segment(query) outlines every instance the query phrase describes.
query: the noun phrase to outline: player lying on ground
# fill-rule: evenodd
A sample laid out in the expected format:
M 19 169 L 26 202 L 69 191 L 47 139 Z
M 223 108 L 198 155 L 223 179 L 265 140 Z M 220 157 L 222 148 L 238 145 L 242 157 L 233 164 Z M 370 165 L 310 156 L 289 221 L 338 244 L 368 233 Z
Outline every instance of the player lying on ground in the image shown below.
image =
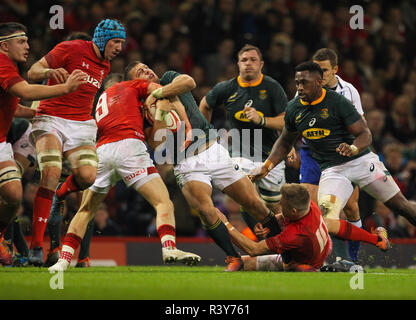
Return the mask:
M 353 184 L 357 185 L 363 190 L 382 202 L 393 211 L 407 218 L 412 224 L 416 226 L 416 206 L 410 203 L 403 195 L 384 165 L 369 148 L 372 140 L 371 133 L 365 122 L 350 101 L 335 92 L 322 89 L 322 70 L 318 64 L 311 62 L 305 62 L 296 67 L 295 80 L 299 96 L 290 101 L 286 110 L 284 131 L 274 145 L 271 154 L 262 166 L 253 170 L 250 174 L 254 181 L 263 177 L 278 163 L 285 157 L 293 145 L 298 140 L 300 133 L 304 137 L 312 152 L 313 157 L 321 167 L 322 173 L 319 184 L 318 195 L 318 203 L 324 215 L 329 232 L 338 237 L 349 240 L 362 241 L 375 245 L 385 252 L 389 247 L 386 230 L 378 227 L 372 234 L 345 221 L 339 219 L 340 212 L 353 192 Z
M 174 101 L 175 109 L 180 110 L 179 106 L 184 107 L 192 129 L 192 141 L 183 152 L 178 152 L 174 145 L 179 144 L 180 138 L 178 134 L 173 145 L 165 144 L 167 152 L 174 161 L 174 172 L 179 186 L 190 207 L 197 211 L 203 225 L 209 235 L 214 241 L 227 255 L 226 261 L 227 265 L 226 271 L 238 271 L 242 266 L 240 256 L 231 243 L 226 227 L 219 218 L 212 200 L 212 188 L 214 187 L 226 194 L 246 209 L 253 217 L 271 230 L 270 236 L 280 232 L 280 227 L 272 211 L 268 209 L 256 191 L 254 186 L 243 171 L 235 166 L 227 150 L 217 142 L 218 135 L 200 111 L 190 91 L 194 88 L 192 86 L 185 92 L 178 94 L 179 100 Z M 144 64 L 139 64 L 135 69 L 142 79 L 158 82 L 165 86 L 158 93 L 158 97 L 168 97 L 173 93 L 170 88 L 174 88 L 176 83 L 187 82 L 195 82 L 188 76 L 172 71 L 166 72 L 160 80 L 155 73 Z
M 285 184 L 280 188 L 281 196 L 281 204 L 283 219 L 283 231 L 278 235 L 256 242 L 248 238 L 235 229 L 223 214 L 219 213 L 220 217 L 227 227 L 230 235 L 234 243 L 243 250 L 248 253 L 251 258 L 245 256 L 243 259 L 244 266 L 244 270 L 273 271 L 318 271 L 322 266 L 332 249 L 332 243 L 319 207 L 312 201 L 306 188 L 298 184 Z M 277 253 L 277 255 L 269 255 L 273 253 Z
M 0 134 L 0 196 L 2 200 L 0 202 L 0 238 L 2 238 L 7 227 L 14 217 L 21 204 L 22 196 L 21 174 L 15 161 L 11 144 L 6 141 L 7 134 L 10 128 L 16 110 L 23 108 L 23 112 L 26 108 L 17 106 L 19 98 L 26 100 L 34 100 L 45 99 L 62 95 L 75 91 L 79 86 L 85 83 L 86 74 L 79 70 L 75 70 L 60 84 L 49 86 L 30 84 L 21 77 L 17 67 L 17 63 L 26 62 L 29 50 L 28 40 L 26 27 L 18 23 L 12 22 L 0 24 Z
M 99 98 L 95 115 L 98 128 L 98 138 L 97 149 L 99 161 L 97 177 L 92 187 L 84 191 L 80 208 L 71 222 L 63 244 L 60 259 L 48 270 L 63 271 L 67 269 L 75 251 L 79 246 L 89 221 L 93 219 L 100 205 L 105 198 L 109 190 L 122 178 L 128 187 L 132 187 L 142 195 L 154 208 L 156 212 L 156 226 L 162 245 L 162 252 L 164 263 L 176 262 L 176 261 L 191 265 L 199 262 L 201 258 L 197 255 L 176 249 L 176 237 L 174 211 L 174 207 L 169 197 L 168 191 L 157 171 L 144 144 L 143 119 L 141 111 L 142 105 L 141 101 L 146 99 L 150 93 L 161 87 L 156 83 L 138 79 L 136 70 L 127 66 L 126 81 L 114 85 L 105 91 Z M 169 99 L 156 100 L 156 115 L 151 135 L 158 130 L 164 130 L 165 124 L 159 117 L 161 110 L 171 110 Z

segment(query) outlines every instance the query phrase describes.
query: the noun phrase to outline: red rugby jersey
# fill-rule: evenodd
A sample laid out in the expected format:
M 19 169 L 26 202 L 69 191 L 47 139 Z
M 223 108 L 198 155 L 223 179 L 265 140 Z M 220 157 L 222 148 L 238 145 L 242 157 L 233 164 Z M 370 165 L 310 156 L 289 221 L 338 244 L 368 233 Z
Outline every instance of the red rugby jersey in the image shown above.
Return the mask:
M 269 248 L 277 253 L 289 252 L 292 260 L 289 262 L 297 264 L 307 264 L 319 269 L 323 264 L 332 249 L 332 243 L 328 233 L 327 228 L 323 219 L 322 214 L 318 206 L 311 200 L 310 210 L 309 213 L 299 220 L 289 222 L 281 233 L 273 237 L 267 238 L 266 242 Z
M 87 83 L 80 86 L 74 92 L 61 96 L 41 101 L 37 111 L 37 115 L 50 115 L 72 120 L 83 121 L 92 119 L 91 113 L 93 108 L 93 100 L 104 79 L 110 71 L 110 62 L 107 60 L 99 59 L 94 52 L 92 41 L 77 40 L 71 41 L 64 41 L 55 46 L 45 57 L 49 67 L 55 69 L 64 67 L 70 75 L 75 68 L 84 71 L 88 76 Z M 49 78 L 48 85 L 53 85 L 57 83 Z
M 147 93 L 149 83 L 144 80 L 132 80 L 115 84 L 105 91 L 100 97 L 96 107 L 95 119 L 98 127 L 98 137 L 97 148 L 101 145 L 112 142 L 118 141 L 129 138 L 135 138 L 144 141 L 145 137 L 143 131 L 143 118 L 141 112 L 142 104 L 142 100 L 146 99 L 148 95 Z
M 13 95 L 8 92 L 11 87 L 17 83 L 25 80 L 19 75 L 18 68 L 8 56 L 0 52 L 0 142 L 6 141 L 7 134 L 9 130 L 16 110 L 18 106 L 19 99 Z

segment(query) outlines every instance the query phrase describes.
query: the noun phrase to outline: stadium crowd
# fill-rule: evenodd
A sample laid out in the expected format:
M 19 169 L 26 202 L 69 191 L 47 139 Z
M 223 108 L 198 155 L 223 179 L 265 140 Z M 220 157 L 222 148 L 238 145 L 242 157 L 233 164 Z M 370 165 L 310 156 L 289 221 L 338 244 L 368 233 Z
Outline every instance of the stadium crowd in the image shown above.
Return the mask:
M 30 52 L 26 65 L 21 68 L 23 73 L 71 32 L 81 31 L 92 34 L 97 23 L 106 17 L 117 18 L 126 26 L 128 39 L 121 54 L 111 62 L 111 73 L 121 73 L 130 61 L 141 60 L 161 76 L 168 69 L 191 75 L 198 85 L 192 92 L 198 104 L 216 83 L 237 76 L 236 53 L 246 43 L 255 44 L 261 49 L 265 64 L 263 72 L 281 83 L 289 99 L 295 96 L 294 66 L 309 59 L 316 50 L 323 47 L 334 49 L 339 55 L 339 76 L 355 86 L 360 93 L 366 120 L 373 135 L 373 151 L 378 154 L 406 197 L 416 202 L 416 44 L 412 40 L 416 34 L 416 10 L 411 1 L 355 1 L 364 7 L 364 29 L 350 29 L 350 3 L 341 1 L 273 0 L 110 0 L 102 1 L 84 0 L 46 1 L 2 0 L 0 4 L 0 22 L 17 21 L 25 24 L 28 28 Z M 96 219 L 95 235 L 156 235 L 153 209 L 139 194 L 119 183 L 110 192 Z M 360 209 L 365 228 L 384 225 L 392 237 L 416 237 L 416 229 L 382 205 L 363 193 L 360 196 Z M 177 235 L 182 236 L 206 236 L 195 213 L 190 210 L 176 183 L 170 166 L 157 167 L 167 185 L 176 209 Z M 24 203 L 19 213 L 25 234 L 30 234 L 33 201 L 39 177 L 33 169 L 24 175 Z M 214 203 L 232 219 L 239 219 L 239 207 L 220 193 L 214 193 Z M 64 29 L 52 30 L 49 25 L 50 6 L 60 4 L 64 10 Z M 66 202 L 67 223 L 78 208 L 75 195 L 69 195 Z M 223 110 L 215 110 L 212 121 L 216 128 L 227 127 Z M 287 170 L 287 182 L 298 182 L 297 164 Z

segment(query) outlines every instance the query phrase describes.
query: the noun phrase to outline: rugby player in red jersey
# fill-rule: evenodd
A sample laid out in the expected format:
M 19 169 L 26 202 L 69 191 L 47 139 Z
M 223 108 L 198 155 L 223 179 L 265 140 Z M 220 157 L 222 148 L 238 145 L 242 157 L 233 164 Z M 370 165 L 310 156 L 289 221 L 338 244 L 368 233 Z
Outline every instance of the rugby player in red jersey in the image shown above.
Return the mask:
M 332 249 L 332 243 L 320 209 L 311 199 L 307 189 L 303 186 L 299 184 L 284 184 L 280 190 L 282 196 L 280 202 L 282 209 L 282 214 L 284 219 L 283 226 L 283 231 L 277 235 L 258 242 L 253 241 L 240 233 L 230 224 L 224 215 L 219 215 L 226 225 L 233 241 L 236 245 L 245 251 L 252 257 L 258 258 L 243 258 L 244 265 L 244 270 L 293 271 L 318 271 L 322 266 Z M 277 254 L 272 256 L 273 252 Z
M 201 258 L 195 254 L 182 251 L 176 248 L 176 234 L 174 212 L 174 206 L 170 199 L 168 191 L 156 169 L 144 143 L 145 135 L 143 130 L 142 103 L 152 92 L 162 87 L 158 84 L 139 79 L 135 69 L 141 65 L 134 61 L 126 69 L 125 77 L 126 81 L 114 84 L 101 95 L 98 101 L 95 114 L 98 131 L 97 150 L 99 161 L 97 177 L 93 185 L 88 189 L 84 191 L 80 208 L 72 220 L 65 238 L 60 257 L 57 263 L 49 268 L 50 271 L 63 271 L 67 269 L 74 253 L 80 244 L 90 220 L 94 218 L 99 207 L 112 186 L 122 179 L 128 187 L 132 187 L 142 195 L 154 208 L 156 212 L 156 226 L 162 245 L 162 252 L 164 263 L 176 262 L 176 261 L 191 265 L 199 262 Z M 166 126 L 159 116 L 161 110 L 168 110 L 170 103 L 168 99 L 156 101 L 156 114 L 154 124 L 148 135 L 153 135 L 157 130 L 162 129 Z
M 56 191 L 57 202 L 62 202 L 66 195 L 72 192 L 86 189 L 93 184 L 96 176 L 98 162 L 95 146 L 97 128 L 94 120 L 91 116 L 94 98 L 104 79 L 110 71 L 110 60 L 114 59 L 121 51 L 126 37 L 125 29 L 121 23 L 115 20 L 106 19 L 97 24 L 92 41 L 81 40 L 65 41 L 60 43 L 30 68 L 27 76 L 34 81 L 40 81 L 48 79 L 48 85 L 63 82 L 74 69 L 80 69 L 87 74 L 87 83 L 83 84 L 76 92 L 65 96 L 41 101 L 32 128 L 31 138 L 36 147 L 38 164 L 41 174 L 40 186 L 36 195 L 34 202 L 32 240 L 30 248 L 29 263 L 35 265 L 43 265 L 43 238 L 48 219 L 53 197 Z M 57 189 L 62 167 L 62 155 L 68 159 L 72 169 L 72 173 L 61 186 Z
M 11 145 L 5 141 L 16 111 L 23 115 L 32 113 L 30 109 L 18 104 L 19 98 L 26 100 L 36 100 L 49 98 L 67 94 L 77 89 L 81 84 L 85 83 L 85 73 L 79 70 L 73 69 L 71 75 L 67 77 L 63 83 L 51 86 L 47 86 L 27 83 L 20 75 L 16 64 L 27 61 L 29 51 L 28 38 L 26 34 L 27 28 L 21 24 L 13 22 L 0 24 L 0 240 L 6 228 L 16 214 L 21 202 L 22 194 L 21 175 L 13 157 L 13 151 Z

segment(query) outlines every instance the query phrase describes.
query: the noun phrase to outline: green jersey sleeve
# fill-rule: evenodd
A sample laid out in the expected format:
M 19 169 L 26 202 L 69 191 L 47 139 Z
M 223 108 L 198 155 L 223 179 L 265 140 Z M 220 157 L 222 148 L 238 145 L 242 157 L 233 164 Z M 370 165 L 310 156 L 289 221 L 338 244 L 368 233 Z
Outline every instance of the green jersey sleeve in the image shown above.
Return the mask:
M 287 105 L 286 111 L 284 119 L 285 123 L 285 126 L 286 130 L 293 132 L 297 131 L 294 120 L 294 100 L 296 99 L 292 99 Z
M 228 96 L 227 94 L 228 90 L 228 81 L 224 81 L 217 84 L 212 88 L 206 96 L 206 101 L 210 108 L 214 109 L 214 108 L 223 104 L 225 100 Z
M 272 91 L 272 102 L 273 100 L 272 106 L 276 115 L 278 115 L 286 111 L 286 109 L 288 102 L 287 96 L 280 84 L 276 82 L 274 82 L 275 89 L 273 90 Z
M 337 110 L 341 119 L 343 119 L 345 126 L 349 126 L 354 123 L 360 119 L 361 119 L 361 116 L 357 111 L 354 105 L 347 99 L 343 96 L 339 94 L 339 102 Z
M 160 80 L 160 84 L 164 86 L 172 82 L 177 76 L 181 75 L 181 74 L 175 71 L 169 71 L 165 72 Z

